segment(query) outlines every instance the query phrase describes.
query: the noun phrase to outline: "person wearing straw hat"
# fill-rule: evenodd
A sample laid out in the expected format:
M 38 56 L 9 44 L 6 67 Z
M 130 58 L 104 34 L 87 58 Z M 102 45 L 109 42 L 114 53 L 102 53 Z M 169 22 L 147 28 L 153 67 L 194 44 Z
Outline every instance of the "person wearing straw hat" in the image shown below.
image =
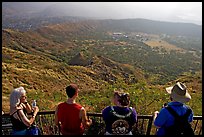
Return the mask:
M 153 116 L 154 118 L 154 124 L 158 129 L 156 134 L 159 135 L 165 135 L 165 128 L 168 127 L 172 126 L 174 123 L 174 119 L 175 119 L 168 110 L 167 107 L 169 107 L 175 111 L 179 116 L 183 116 L 187 111 L 188 110 L 190 110 L 190 113 L 188 117 L 188 121 L 189 123 L 193 121 L 193 112 L 191 108 L 188 106 L 184 104 L 188 102 L 191 100 L 191 97 L 189 93 L 188 92 L 186 85 L 180 82 L 177 82 L 175 85 L 170 87 L 166 88 L 167 93 L 170 94 L 170 98 L 171 102 L 168 103 L 167 106 L 163 107 L 160 111 L 161 112 L 155 111 Z

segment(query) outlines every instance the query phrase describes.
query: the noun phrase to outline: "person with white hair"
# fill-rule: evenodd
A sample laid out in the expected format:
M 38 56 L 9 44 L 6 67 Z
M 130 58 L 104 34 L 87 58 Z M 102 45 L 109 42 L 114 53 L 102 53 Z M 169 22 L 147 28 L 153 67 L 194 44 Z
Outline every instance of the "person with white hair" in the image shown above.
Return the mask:
M 10 97 L 10 114 L 11 122 L 13 126 L 12 125 L 12 130 L 13 130 L 11 134 L 14 135 L 26 135 L 27 133 L 27 128 L 31 126 L 33 123 L 38 112 L 39 112 L 39 108 L 37 106 L 33 107 L 31 107 L 27 101 L 26 90 L 22 87 L 18 87 L 20 88 L 16 88 L 11 92 Z M 30 114 L 28 113 L 32 114 L 32 117 L 30 118 L 28 118 L 27 114 Z

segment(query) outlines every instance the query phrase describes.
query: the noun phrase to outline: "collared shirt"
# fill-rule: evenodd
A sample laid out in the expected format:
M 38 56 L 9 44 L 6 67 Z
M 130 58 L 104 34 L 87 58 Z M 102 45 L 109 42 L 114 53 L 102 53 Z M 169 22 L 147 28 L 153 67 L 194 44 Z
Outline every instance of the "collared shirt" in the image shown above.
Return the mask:
M 164 127 L 168 127 L 174 124 L 174 118 L 167 109 L 163 108 L 162 108 L 159 113 L 154 122 L 154 125 L 158 127 L 160 127 L 157 132 L 157 135 L 164 135 L 165 133 Z M 174 109 L 177 113 L 177 114 L 181 116 L 182 115 L 184 115 L 189 107 L 188 108 L 185 104 L 178 102 L 172 102 L 168 103 L 168 105 L 169 106 Z M 190 122 L 194 121 L 193 120 L 193 110 L 192 113 L 189 115 L 188 120 Z

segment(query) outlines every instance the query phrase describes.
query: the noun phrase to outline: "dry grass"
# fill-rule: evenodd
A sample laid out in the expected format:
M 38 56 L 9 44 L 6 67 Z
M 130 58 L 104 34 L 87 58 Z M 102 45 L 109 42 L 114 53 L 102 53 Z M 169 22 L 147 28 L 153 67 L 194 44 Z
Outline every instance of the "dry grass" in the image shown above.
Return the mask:
M 170 44 L 168 42 L 160 40 L 152 40 L 150 41 L 146 41 L 145 44 L 149 45 L 151 47 L 159 47 L 164 48 L 168 51 L 173 50 L 181 51 L 181 52 L 185 50 L 181 48 L 178 48 L 176 45 Z

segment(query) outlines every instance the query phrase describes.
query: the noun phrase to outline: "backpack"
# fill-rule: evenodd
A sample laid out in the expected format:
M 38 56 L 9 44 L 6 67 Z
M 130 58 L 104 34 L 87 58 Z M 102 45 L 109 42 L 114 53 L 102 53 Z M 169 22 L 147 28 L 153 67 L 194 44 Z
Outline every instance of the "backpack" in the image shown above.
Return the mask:
M 188 108 L 186 113 L 184 115 L 180 116 L 170 107 L 168 105 L 166 108 L 173 117 L 175 118 L 174 123 L 172 126 L 168 127 L 165 128 L 165 134 L 168 135 L 176 135 L 193 136 L 194 134 L 194 132 L 192 128 L 190 123 L 188 122 L 188 118 L 192 111 L 192 110 Z
M 117 135 L 124 135 L 129 133 L 129 126 L 130 128 L 128 121 L 124 118 L 130 117 L 132 113 L 133 112 L 131 107 L 130 106 L 130 110 L 128 114 L 124 115 L 120 115 L 115 112 L 113 107 L 111 105 L 111 113 L 118 118 L 118 119 L 113 122 L 112 125 L 112 134 Z

